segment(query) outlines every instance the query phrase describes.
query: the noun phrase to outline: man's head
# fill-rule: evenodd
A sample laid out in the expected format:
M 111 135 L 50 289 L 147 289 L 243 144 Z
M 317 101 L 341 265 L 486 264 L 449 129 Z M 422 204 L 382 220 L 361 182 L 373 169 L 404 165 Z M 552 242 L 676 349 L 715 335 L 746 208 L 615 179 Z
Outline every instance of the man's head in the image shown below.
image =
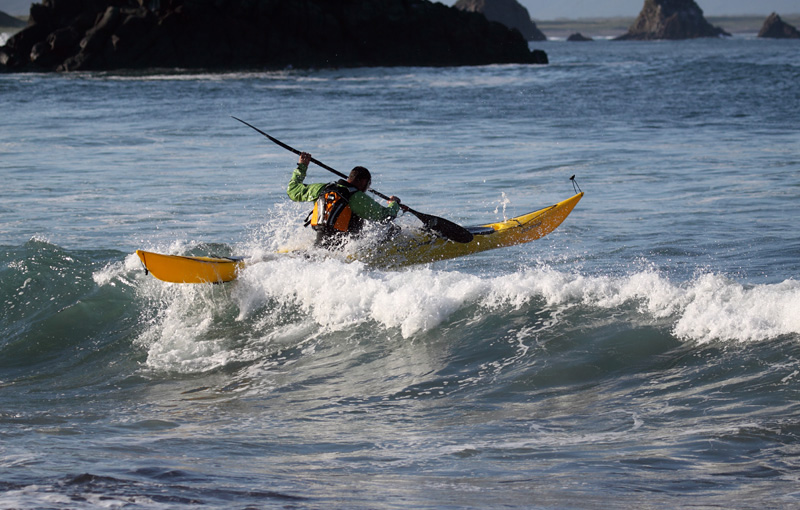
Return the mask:
M 351 171 L 347 180 L 351 184 L 361 191 L 366 192 L 369 188 L 371 184 L 371 174 L 367 168 L 360 166 L 356 166 Z

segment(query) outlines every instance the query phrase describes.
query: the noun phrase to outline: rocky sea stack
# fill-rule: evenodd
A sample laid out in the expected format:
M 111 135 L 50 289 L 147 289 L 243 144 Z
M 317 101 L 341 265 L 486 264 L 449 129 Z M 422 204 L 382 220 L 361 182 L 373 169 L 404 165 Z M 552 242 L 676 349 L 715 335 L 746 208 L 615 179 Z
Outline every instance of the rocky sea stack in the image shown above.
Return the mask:
M 0 51 L 0 70 L 56 70 L 60 71 L 153 68 L 189 68 L 222 69 L 303 67 L 416 66 L 478 65 L 496 63 L 546 63 L 546 54 L 530 51 L 524 38 L 517 32 L 497 23 L 491 23 L 484 16 L 424 0 L 256 0 L 45 0 L 31 6 L 29 26 L 14 35 Z
M 498 22 L 510 28 L 517 29 L 527 41 L 543 41 L 547 39 L 545 35 L 537 27 L 531 18 L 527 9 L 515 0 L 458 0 L 454 7 L 465 11 L 482 13 L 488 20 Z
M 783 21 L 778 14 L 772 13 L 765 21 L 757 37 L 764 38 L 791 39 L 800 39 L 800 32 L 793 26 Z
M 626 34 L 617 38 L 616 40 L 677 40 L 697 38 L 727 36 L 731 35 L 722 29 L 711 25 L 705 18 L 702 10 L 694 0 L 645 0 L 643 8 L 639 15 Z
M 593 41 L 593 39 L 589 37 L 583 36 L 579 31 L 578 33 L 574 33 L 570 35 L 567 39 L 567 41 L 572 42 L 589 42 Z

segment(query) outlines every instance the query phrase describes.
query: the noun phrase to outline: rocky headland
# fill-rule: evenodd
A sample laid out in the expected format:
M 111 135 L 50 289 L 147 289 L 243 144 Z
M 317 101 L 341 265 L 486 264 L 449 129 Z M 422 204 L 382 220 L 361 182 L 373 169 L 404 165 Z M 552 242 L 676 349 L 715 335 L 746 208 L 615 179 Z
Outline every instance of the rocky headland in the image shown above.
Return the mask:
M 45 0 L 31 6 L 29 25 L 9 39 L 6 45 L 0 48 L 0 69 L 13 71 L 32 70 L 60 71 L 165 68 L 235 69 L 248 68 L 392 66 L 428 66 L 479 65 L 497 63 L 547 63 L 547 57 L 542 50 L 531 51 L 520 32 L 489 21 L 482 14 L 469 12 L 424 0 L 291 0 Z
M 547 39 L 545 35 L 536 25 L 532 20 L 528 10 L 516 0 L 458 0 L 453 7 L 465 11 L 482 13 L 488 20 L 498 22 L 510 28 L 517 29 L 527 41 L 543 41 Z
M 783 21 L 778 14 L 772 13 L 765 21 L 761 29 L 758 34 L 758 37 L 763 38 L 792 39 L 800 39 L 800 32 L 793 26 Z
M 9 28 L 17 28 L 25 26 L 26 24 L 25 22 L 4 12 L 0 11 L 0 27 Z
M 723 29 L 711 25 L 705 18 L 702 10 L 694 0 L 645 0 L 643 8 L 638 17 L 630 27 L 626 33 L 615 40 L 677 40 L 710 37 L 729 36 Z

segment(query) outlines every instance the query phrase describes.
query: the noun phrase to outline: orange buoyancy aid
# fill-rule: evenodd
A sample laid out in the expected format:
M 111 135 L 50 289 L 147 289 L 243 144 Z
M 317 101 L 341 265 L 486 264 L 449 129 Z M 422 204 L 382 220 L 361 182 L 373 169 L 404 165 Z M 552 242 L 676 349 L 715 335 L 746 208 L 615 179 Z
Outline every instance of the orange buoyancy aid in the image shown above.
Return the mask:
M 328 184 L 321 191 L 314 205 L 309 222 L 314 230 L 332 233 L 356 232 L 360 230 L 363 223 L 362 219 L 353 213 L 349 204 L 350 197 L 359 189 L 352 186 L 347 181 L 341 180 L 340 181 Z

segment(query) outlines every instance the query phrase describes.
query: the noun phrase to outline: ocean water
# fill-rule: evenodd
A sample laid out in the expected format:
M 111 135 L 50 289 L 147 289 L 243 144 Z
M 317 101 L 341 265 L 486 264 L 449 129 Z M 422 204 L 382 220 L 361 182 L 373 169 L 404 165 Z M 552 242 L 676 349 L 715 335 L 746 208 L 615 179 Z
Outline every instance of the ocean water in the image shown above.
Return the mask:
M 0 508 L 147 508 L 442 509 L 467 508 L 792 508 L 800 505 L 800 136 L 800 65 L 797 42 L 737 37 L 723 41 L 538 43 L 550 55 L 551 65 L 260 71 L 223 74 L 178 70 L 126 73 L 0 74 Z M 534 243 L 399 271 L 385 271 L 329 259 L 273 258 L 251 266 L 231 285 L 168 285 L 145 274 L 133 251 L 259 256 L 312 237 L 301 225 L 309 206 L 289 203 L 284 188 L 297 158 L 230 118 L 235 115 L 343 172 L 360 163 L 374 171 L 373 186 L 421 211 L 468 225 L 499 220 L 553 204 L 572 195 L 571 175 L 587 195 L 553 234 Z M 330 181 L 326 171 L 311 167 L 308 182 Z

